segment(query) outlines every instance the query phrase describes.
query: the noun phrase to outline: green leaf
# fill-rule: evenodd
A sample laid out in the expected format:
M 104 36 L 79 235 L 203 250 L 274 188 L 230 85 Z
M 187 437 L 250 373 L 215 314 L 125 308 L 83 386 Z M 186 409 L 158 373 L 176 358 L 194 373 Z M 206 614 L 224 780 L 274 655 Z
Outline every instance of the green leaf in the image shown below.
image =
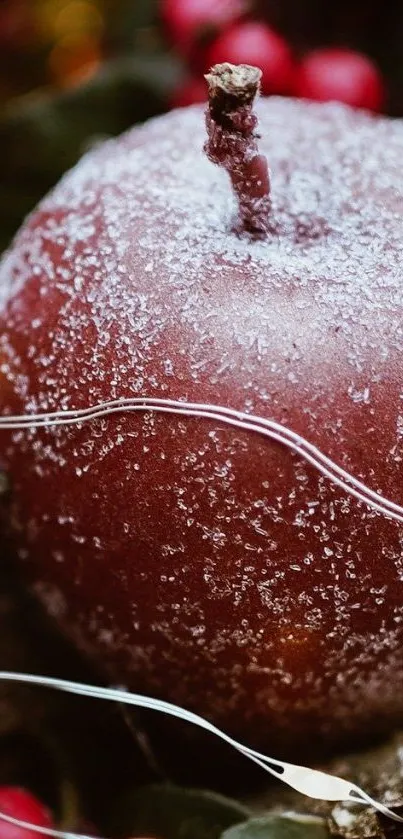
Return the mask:
M 289 813 L 282 815 L 268 815 L 251 819 L 241 824 L 231 827 L 222 834 L 221 839 L 329 839 L 329 832 L 325 821 L 319 817 Z
M 227 828 L 249 817 L 250 811 L 241 804 L 209 791 L 187 789 L 168 785 L 153 785 L 132 791 L 122 799 L 107 827 L 110 835 L 119 836 L 157 836 L 161 839 L 218 839 Z

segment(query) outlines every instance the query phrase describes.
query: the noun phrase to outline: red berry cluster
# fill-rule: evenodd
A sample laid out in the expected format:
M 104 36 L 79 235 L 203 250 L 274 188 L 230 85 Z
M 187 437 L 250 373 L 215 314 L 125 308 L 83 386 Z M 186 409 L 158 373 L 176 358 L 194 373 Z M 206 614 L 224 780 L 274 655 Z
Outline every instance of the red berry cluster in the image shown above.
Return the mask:
M 11 823 L 1 815 L 11 818 L 45 830 L 55 829 L 55 825 L 50 812 L 41 801 L 28 790 L 14 786 L 0 786 L 0 839 L 42 839 L 47 839 L 47 834 Z M 91 835 L 99 835 L 91 824 L 80 821 L 79 830 Z M 146 837 L 138 837 L 138 839 L 146 839 Z
M 334 100 L 375 111 L 382 110 L 385 100 L 385 87 L 380 71 L 372 60 L 362 53 L 345 48 L 323 48 L 314 50 L 298 59 L 284 37 L 278 33 L 266 22 L 253 19 L 248 13 L 248 5 L 242 0 L 161 0 L 161 18 L 169 40 L 176 50 L 185 60 L 190 70 L 188 78 L 174 94 L 172 105 L 178 107 L 206 100 L 206 89 L 202 74 L 215 64 L 225 62 L 250 64 L 260 67 L 262 71 L 262 94 L 292 95 L 319 101 Z

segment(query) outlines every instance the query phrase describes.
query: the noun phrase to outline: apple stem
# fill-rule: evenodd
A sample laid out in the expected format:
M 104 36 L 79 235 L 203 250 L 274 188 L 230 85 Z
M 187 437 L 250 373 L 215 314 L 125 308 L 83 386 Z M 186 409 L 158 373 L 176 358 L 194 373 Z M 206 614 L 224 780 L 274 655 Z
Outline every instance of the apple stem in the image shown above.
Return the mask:
M 270 195 L 270 178 L 266 156 L 259 154 L 256 130 L 258 120 L 253 111 L 254 101 L 260 90 L 261 70 L 253 66 L 224 63 L 215 65 L 205 77 L 208 85 L 209 101 L 206 116 L 207 140 L 204 146 L 204 150 L 210 161 L 226 169 L 230 177 L 232 186 L 237 198 L 239 209 L 239 221 L 237 228 L 259 236 L 266 235 L 270 229 L 271 200 Z

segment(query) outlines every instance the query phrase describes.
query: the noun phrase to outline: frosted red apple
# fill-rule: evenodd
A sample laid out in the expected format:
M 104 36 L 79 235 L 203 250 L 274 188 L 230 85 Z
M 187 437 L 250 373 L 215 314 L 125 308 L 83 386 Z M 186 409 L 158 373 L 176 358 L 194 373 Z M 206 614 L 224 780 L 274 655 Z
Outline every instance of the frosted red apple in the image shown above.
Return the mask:
M 402 229 L 403 199 L 403 129 L 401 123 L 376 118 L 339 106 L 271 99 L 258 104 L 262 150 L 271 165 L 273 227 L 265 241 L 232 232 L 236 209 L 226 173 L 205 158 L 203 109 L 198 106 L 158 118 L 91 152 L 38 207 L 21 230 L 0 268 L 0 414 L 87 407 L 115 397 L 157 397 L 227 406 L 278 421 L 307 439 L 339 465 L 390 500 L 402 504 L 403 411 L 402 390 L 403 302 Z M 75 427 L 0 433 L 2 454 L 12 478 L 12 520 L 19 556 L 39 598 L 82 648 L 94 654 L 113 679 L 195 709 L 245 740 L 279 753 L 387 729 L 403 718 L 403 526 L 340 488 L 286 446 L 214 419 L 148 413 L 120 414 Z

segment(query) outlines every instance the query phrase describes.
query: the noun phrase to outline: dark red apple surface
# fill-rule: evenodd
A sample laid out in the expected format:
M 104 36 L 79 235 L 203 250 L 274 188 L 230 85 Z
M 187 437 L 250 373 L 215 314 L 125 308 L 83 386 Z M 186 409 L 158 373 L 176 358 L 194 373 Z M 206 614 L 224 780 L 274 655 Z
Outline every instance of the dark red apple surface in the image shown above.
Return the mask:
M 233 233 L 234 202 L 226 172 L 211 164 L 202 151 L 205 135 L 202 106 L 172 112 L 91 151 L 30 216 L 2 261 L 0 271 L 0 415 L 83 408 L 114 398 L 149 397 L 217 404 L 277 421 L 293 430 L 350 473 L 397 505 L 403 504 L 403 266 L 403 125 L 342 107 L 271 98 L 258 104 L 262 150 L 271 168 L 273 227 L 265 241 Z M 144 412 L 118 414 L 81 424 L 0 433 L 1 449 L 12 483 L 11 522 L 22 567 L 45 606 L 81 648 L 97 658 L 112 679 L 199 711 L 249 743 L 282 753 L 387 729 L 403 718 L 403 524 L 357 498 L 284 444 L 215 419 Z

